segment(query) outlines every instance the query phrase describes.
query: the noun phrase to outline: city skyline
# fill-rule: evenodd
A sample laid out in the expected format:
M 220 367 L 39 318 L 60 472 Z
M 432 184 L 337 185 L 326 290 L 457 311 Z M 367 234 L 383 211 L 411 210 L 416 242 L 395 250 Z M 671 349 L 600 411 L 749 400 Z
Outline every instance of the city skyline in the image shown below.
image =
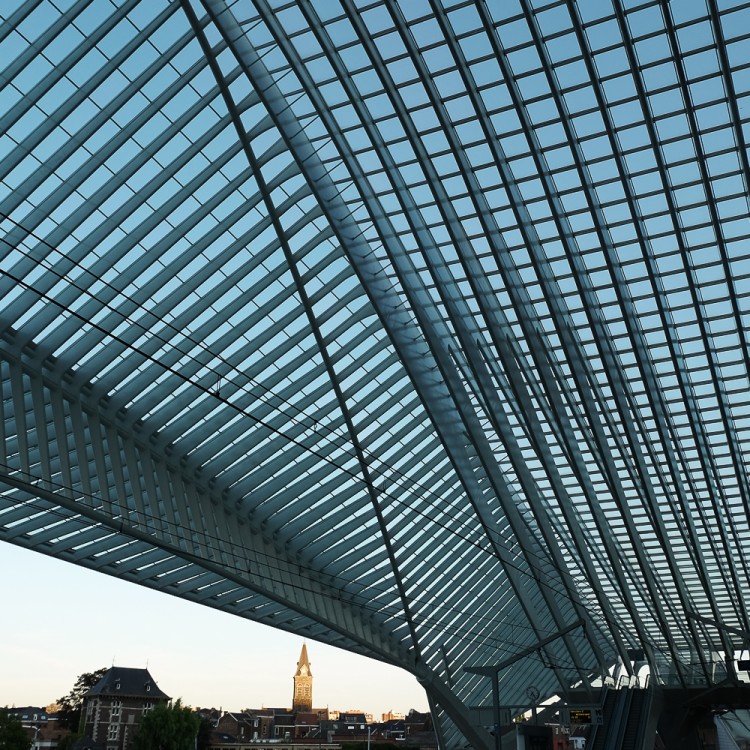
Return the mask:
M 0 663 L 4 664 L 0 687 L 0 706 L 46 706 L 69 692 L 79 674 L 110 666 L 147 667 L 162 690 L 194 707 L 211 707 L 234 711 L 250 708 L 291 706 L 294 674 L 303 639 L 268 627 L 3 543 L 0 547 L 0 565 L 5 572 L 1 589 L 7 615 L 0 622 Z M 412 709 L 428 711 L 425 693 L 414 678 L 399 669 L 307 639 L 313 682 L 313 704 L 343 711 L 354 709 L 372 714 L 375 720 L 390 710 L 405 713 Z

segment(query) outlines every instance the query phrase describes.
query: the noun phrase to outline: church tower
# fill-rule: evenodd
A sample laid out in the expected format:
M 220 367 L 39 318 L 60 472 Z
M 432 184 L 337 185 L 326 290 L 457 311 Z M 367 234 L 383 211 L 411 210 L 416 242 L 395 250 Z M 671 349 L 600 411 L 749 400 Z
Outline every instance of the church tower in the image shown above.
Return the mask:
M 293 712 L 312 712 L 312 676 L 305 643 L 303 643 L 300 658 L 297 664 L 297 670 L 294 676 Z

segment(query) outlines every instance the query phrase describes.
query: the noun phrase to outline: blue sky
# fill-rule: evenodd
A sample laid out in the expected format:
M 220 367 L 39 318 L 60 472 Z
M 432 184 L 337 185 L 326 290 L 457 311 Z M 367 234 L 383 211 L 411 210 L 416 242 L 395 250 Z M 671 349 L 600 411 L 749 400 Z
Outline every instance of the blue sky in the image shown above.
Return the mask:
M 46 705 L 69 691 L 79 673 L 111 665 L 148 668 L 162 689 L 173 698 L 180 697 L 191 706 L 213 706 L 235 711 L 245 707 L 290 706 L 293 676 L 302 643 L 301 638 L 50 558 L 0 542 L 0 592 L 4 615 L 0 620 L 0 705 Z M 403 671 L 312 641 L 307 642 L 314 680 L 313 695 L 315 705 L 344 710 L 356 708 L 373 713 L 377 720 L 384 711 L 428 710 L 426 698 L 417 681 Z

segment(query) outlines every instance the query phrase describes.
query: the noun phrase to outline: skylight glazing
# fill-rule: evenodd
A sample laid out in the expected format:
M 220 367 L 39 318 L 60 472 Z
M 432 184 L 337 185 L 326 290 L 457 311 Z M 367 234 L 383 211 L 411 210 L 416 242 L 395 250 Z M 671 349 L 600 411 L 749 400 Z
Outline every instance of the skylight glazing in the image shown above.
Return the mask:
M 556 634 L 562 634 L 500 675 L 500 701 L 520 706 L 531 683 L 545 696 L 602 677 L 619 662 L 633 671 L 628 649 L 644 649 L 653 680 L 686 685 L 735 675 L 738 634 L 749 633 L 748 484 L 750 275 L 747 135 L 749 5 L 712 0 L 685 2 L 341 2 L 43 0 L 5 5 L 0 13 L 0 369 L 2 374 L 0 538 L 401 665 L 418 675 L 436 707 L 442 744 L 487 743 L 465 708 L 489 702 L 488 684 L 463 667 L 496 664 Z

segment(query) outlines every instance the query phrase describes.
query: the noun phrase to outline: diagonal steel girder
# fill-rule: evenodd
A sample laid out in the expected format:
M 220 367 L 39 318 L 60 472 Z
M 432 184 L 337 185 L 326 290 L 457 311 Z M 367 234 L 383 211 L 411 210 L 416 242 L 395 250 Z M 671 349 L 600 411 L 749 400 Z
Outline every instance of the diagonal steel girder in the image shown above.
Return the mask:
M 487 701 L 487 691 L 460 667 L 496 664 L 544 642 L 539 658 L 525 656 L 498 686 L 508 701 L 532 682 L 545 696 L 613 669 L 634 672 L 629 649 L 645 650 L 653 678 L 706 683 L 739 679 L 731 663 L 748 620 L 747 331 L 747 215 L 746 64 L 737 56 L 750 34 L 735 28 L 747 7 L 615 3 L 602 10 L 585 3 L 423 3 L 328 3 L 190 1 L 110 5 L 78 0 L 64 7 L 30 2 L 0 21 L 0 37 L 11 49 L 1 86 L 11 94 L 0 112 L 0 241 L 1 419 L 0 525 L 2 538 L 192 600 L 397 663 L 420 677 L 438 721 L 440 745 L 488 740 L 469 725 L 464 707 Z M 92 27 L 66 48 L 65 33 L 83 26 L 93 10 Z M 583 636 L 565 630 L 578 617 L 586 623 Z M 138 55 L 141 41 L 160 52 Z
M 390 335 L 438 431 L 499 560 L 505 564 L 508 577 L 522 606 L 535 600 L 528 595 L 530 588 L 537 588 L 554 619 L 561 625 L 575 613 L 569 607 L 576 594 L 571 589 L 560 599 L 550 595 L 549 581 L 542 582 L 536 573 L 531 576 L 521 575 L 488 529 L 492 526 L 486 500 L 478 491 L 477 476 L 459 436 L 467 434 L 506 516 L 532 567 L 549 553 L 537 547 L 509 494 L 507 485 L 489 451 L 454 363 L 441 335 L 442 326 L 420 284 L 418 275 L 373 202 L 368 202 L 365 182 L 358 183 L 399 276 L 402 288 L 415 312 L 421 333 L 415 330 L 411 319 L 403 313 L 400 299 L 384 277 L 378 263 L 374 261 L 346 207 L 340 199 L 325 169 L 258 55 L 247 41 L 232 14 L 219 3 L 208 2 L 204 3 L 227 44 L 264 100 L 281 133 L 317 196 Z M 444 689 L 438 701 L 466 733 L 470 729 L 461 716 L 461 705 Z M 531 608 L 526 611 L 532 626 L 542 633 L 540 612 Z M 586 666 L 571 644 L 574 664 L 579 664 L 582 674 L 597 667 L 592 664 Z M 548 570 L 553 579 L 565 569 L 560 565 Z M 267 12 L 266 21 L 273 26 L 271 14 Z M 559 685 L 565 687 L 565 679 L 560 674 Z M 356 166 L 350 160 L 349 164 L 356 176 Z M 427 347 L 418 343 L 424 337 Z
M 163 438 L 128 424 L 122 411 L 112 409 L 100 388 L 89 388 L 60 361 L 52 361 L 34 346 L 15 352 L 6 344 L 0 357 L 5 414 L 0 415 L 0 423 L 13 426 L 1 435 L 0 482 L 20 492 L 2 492 L 0 539 L 207 604 L 278 627 L 299 632 L 300 618 L 307 622 L 317 638 L 402 666 L 409 665 L 409 656 L 370 615 L 363 612 L 346 594 L 254 527 L 239 512 L 230 493 L 220 491 L 188 458 L 177 459 Z M 199 575 L 202 583 L 228 581 L 233 596 L 212 601 L 189 583 Z M 102 531 L 84 545 L 79 536 L 90 525 Z M 138 564 L 123 565 L 122 557 L 133 558 Z M 128 554 L 117 551 L 125 544 Z

